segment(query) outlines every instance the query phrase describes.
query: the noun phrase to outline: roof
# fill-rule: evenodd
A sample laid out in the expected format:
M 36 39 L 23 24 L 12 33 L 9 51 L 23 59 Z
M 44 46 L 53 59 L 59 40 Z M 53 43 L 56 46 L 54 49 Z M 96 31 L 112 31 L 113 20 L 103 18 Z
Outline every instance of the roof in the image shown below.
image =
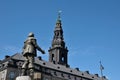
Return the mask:
M 94 80 L 98 79 L 97 80 L 101 78 L 99 76 L 95 74 L 96 75 L 91 74 L 87 71 L 83 72 L 85 71 L 81 71 L 77 69 L 72 69 L 74 68 L 67 67 L 63 65 L 57 64 L 51 63 L 53 62 L 49 62 L 42 60 L 40 60 L 40 59 L 36 57 L 35 60 L 35 64 L 37 64 L 44 67 L 55 70 L 65 73 L 72 74 L 73 75 L 80 76 L 91 79 L 96 79 Z M 23 55 L 18 53 L 10 57 L 13 59 L 18 60 L 24 60 L 24 57 L 22 56 Z

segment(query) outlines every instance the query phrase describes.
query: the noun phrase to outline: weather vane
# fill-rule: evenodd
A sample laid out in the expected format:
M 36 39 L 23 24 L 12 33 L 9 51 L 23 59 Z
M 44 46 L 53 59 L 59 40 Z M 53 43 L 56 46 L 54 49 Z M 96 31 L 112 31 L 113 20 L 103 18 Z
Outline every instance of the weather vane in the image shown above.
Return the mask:
M 102 80 L 103 80 L 103 72 L 104 68 L 100 60 L 100 66 L 101 76 Z

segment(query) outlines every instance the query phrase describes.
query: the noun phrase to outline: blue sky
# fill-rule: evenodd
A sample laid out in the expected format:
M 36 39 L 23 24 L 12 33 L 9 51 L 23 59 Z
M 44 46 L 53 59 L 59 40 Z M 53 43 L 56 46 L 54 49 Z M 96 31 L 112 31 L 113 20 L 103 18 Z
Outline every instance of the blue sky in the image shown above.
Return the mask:
M 99 61 L 101 60 L 103 65 L 105 69 L 104 68 L 103 74 L 108 77 L 109 80 L 119 80 L 120 64 L 117 62 L 120 61 L 120 1 L 114 0 L 33 0 L 0 0 L 0 58 L 3 59 L 5 55 L 12 55 L 18 52 L 22 52 L 23 43 L 25 39 L 26 39 L 29 32 L 34 32 L 37 39 L 38 44 L 46 51 L 46 55 L 43 55 L 38 52 L 38 55 L 42 56 L 44 60 L 48 60 L 48 50 L 51 45 L 51 42 L 53 37 L 53 33 L 55 26 L 56 21 L 58 12 L 60 10 L 62 10 L 61 19 L 62 17 L 62 25 L 64 32 L 64 38 L 67 46 L 69 50 L 69 63 L 73 69 L 74 68 L 79 67 L 81 71 L 85 71 L 88 70 L 93 74 L 98 73 L 100 76 Z

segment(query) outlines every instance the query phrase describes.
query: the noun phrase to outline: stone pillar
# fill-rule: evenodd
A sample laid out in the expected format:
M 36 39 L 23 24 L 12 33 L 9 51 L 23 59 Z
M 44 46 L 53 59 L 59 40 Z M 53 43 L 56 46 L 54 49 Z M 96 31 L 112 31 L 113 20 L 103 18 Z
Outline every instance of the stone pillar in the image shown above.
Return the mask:
M 41 80 L 41 73 L 34 73 L 34 80 Z
M 15 79 L 18 80 L 33 80 L 28 76 L 19 76 Z

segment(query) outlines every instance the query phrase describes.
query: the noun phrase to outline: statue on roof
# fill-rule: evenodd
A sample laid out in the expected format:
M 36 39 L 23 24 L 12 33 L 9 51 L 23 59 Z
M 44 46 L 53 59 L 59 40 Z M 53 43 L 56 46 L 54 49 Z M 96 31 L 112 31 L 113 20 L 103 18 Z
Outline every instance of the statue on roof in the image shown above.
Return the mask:
M 29 75 L 31 75 L 32 76 L 34 72 L 34 59 L 37 55 L 37 50 L 38 50 L 43 54 L 45 54 L 45 51 L 40 48 L 37 44 L 37 40 L 34 38 L 34 34 L 33 33 L 29 33 L 27 40 L 24 42 L 23 51 L 22 53 L 25 59 L 25 61 L 23 65 L 22 66 L 22 75 L 21 73 L 22 76 Z M 27 72 L 27 70 L 28 70 L 28 71 Z M 30 74 L 28 74 L 28 73 L 29 73 Z

